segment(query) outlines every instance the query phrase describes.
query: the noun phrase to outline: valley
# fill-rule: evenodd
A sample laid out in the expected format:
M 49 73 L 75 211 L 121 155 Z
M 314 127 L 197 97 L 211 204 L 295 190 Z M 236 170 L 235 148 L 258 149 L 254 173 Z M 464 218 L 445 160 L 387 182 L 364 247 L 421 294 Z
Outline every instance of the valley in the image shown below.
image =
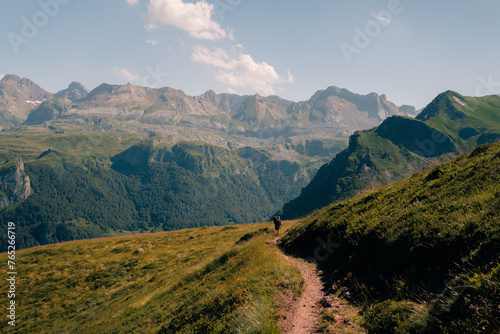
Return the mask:
M 276 246 L 270 223 L 212 227 L 80 241 L 30 248 L 17 253 L 17 265 L 25 273 L 17 288 L 24 305 L 18 311 L 18 333 L 49 332 L 56 326 L 62 334 L 82 330 L 87 333 L 130 330 L 147 333 L 255 331 L 269 333 L 280 333 L 281 319 L 289 313 L 293 325 L 300 326 L 292 315 L 294 306 L 285 300 L 315 295 L 303 289 L 316 279 L 309 275 L 321 275 L 325 290 L 306 305 L 318 305 L 314 328 L 323 332 L 375 333 L 380 332 L 470 333 L 498 331 L 499 275 L 499 184 L 500 144 L 479 147 L 468 153 L 399 182 L 327 207 L 300 221 L 284 222 L 283 235 Z M 307 273 L 296 262 L 288 260 L 281 251 L 317 264 L 319 273 Z M 7 254 L 2 253 L 0 261 L 5 261 Z
M 20 244 L 22 248 L 84 238 L 117 235 L 122 233 L 164 231 L 193 227 L 257 222 L 266 220 L 288 202 L 296 198 L 321 166 L 346 147 L 348 136 L 355 130 L 370 128 L 392 115 L 416 115 L 415 108 L 408 106 L 398 107 L 379 94 L 360 95 L 333 86 L 318 92 L 307 101 L 293 102 L 274 96 L 218 94 L 212 91 L 193 97 L 172 88 L 150 88 L 131 85 L 101 85 L 91 91 L 75 82 L 56 94 L 48 93 L 29 79 L 7 74 L 0 82 L 5 119 L 17 118 L 15 123 L 5 123 L 0 134 L 0 170 L 6 171 L 17 160 L 23 164 L 31 190 L 27 192 L 19 180 L 8 185 L 0 186 L 2 208 L 1 219 L 20 222 Z M 19 101 L 29 99 L 39 101 L 37 106 Z M 24 191 L 25 196 L 14 195 Z

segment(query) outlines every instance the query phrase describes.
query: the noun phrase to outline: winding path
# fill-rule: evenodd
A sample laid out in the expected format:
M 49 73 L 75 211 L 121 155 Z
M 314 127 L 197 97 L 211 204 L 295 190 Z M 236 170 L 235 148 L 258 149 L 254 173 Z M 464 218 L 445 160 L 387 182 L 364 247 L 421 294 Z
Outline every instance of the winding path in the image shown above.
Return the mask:
M 318 273 L 317 268 L 315 263 L 310 263 L 302 259 L 289 256 L 282 253 L 285 258 L 296 266 L 300 271 L 304 281 L 303 294 L 297 299 L 293 301 L 293 295 L 289 295 L 283 296 L 282 304 L 283 304 L 280 321 L 280 328 L 284 334 L 309 334 L 318 333 L 317 328 L 319 324 L 320 316 L 323 311 L 329 311 L 330 315 L 335 314 L 333 323 L 331 319 L 328 325 L 330 332 L 340 332 L 363 334 L 367 334 L 359 325 L 353 321 L 358 315 L 358 310 L 337 297 L 325 294 L 326 288 L 324 282 Z M 278 238 L 273 241 L 276 243 Z
M 318 323 L 319 318 L 323 308 L 321 302 L 324 297 L 324 285 L 320 278 L 316 272 L 316 267 L 313 263 L 308 263 L 303 260 L 287 256 L 287 258 L 295 264 L 300 270 L 305 283 L 302 295 L 297 300 L 293 302 L 292 306 L 286 319 L 282 320 L 282 327 L 283 333 L 298 334 L 303 334 L 316 333 L 315 328 Z

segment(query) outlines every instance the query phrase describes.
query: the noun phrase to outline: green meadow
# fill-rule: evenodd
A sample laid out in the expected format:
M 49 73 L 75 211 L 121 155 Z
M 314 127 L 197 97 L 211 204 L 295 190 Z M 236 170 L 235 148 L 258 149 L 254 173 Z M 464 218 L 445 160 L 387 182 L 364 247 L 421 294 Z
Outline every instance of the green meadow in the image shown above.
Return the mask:
M 2 325 L 2 333 L 243 333 L 278 333 L 280 296 L 291 293 L 296 296 L 300 294 L 303 281 L 299 270 L 287 261 L 275 244 L 271 223 L 204 228 L 79 241 L 22 250 L 17 253 L 16 327 Z M 7 305 L 7 294 L 1 293 L 0 304 Z M 2 264 L 8 261 L 4 252 L 0 257 Z M 292 223 L 286 222 L 283 229 L 287 229 Z M 141 247 L 144 253 L 136 252 Z

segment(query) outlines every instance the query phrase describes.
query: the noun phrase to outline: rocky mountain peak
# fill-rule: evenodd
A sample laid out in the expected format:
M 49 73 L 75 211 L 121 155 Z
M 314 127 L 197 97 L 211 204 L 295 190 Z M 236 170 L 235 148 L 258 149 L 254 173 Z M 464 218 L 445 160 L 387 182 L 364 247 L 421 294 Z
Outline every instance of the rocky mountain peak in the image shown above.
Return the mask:
M 0 81 L 0 83 L 8 82 L 9 81 L 13 81 L 17 83 L 17 82 L 21 81 L 21 78 L 15 75 L 10 74 L 6 74 Z
M 201 95 L 196 98 L 200 101 L 204 101 L 217 105 L 220 103 L 221 98 L 212 90 L 208 90 L 208 91 Z
M 7 74 L 0 81 L 0 105 L 11 113 L 16 118 L 21 121 L 26 119 L 30 111 L 38 107 L 45 100 L 52 97 L 54 95 L 46 91 L 32 81 L 26 78 L 21 78 L 15 75 Z
M 330 95 L 339 95 L 341 93 L 342 89 L 338 87 L 334 86 L 329 86 L 324 92 L 325 94 Z
M 207 91 L 202 95 L 208 98 L 214 98 L 218 96 L 213 90 L 209 90 Z
M 15 75 L 11 75 L 7 74 L 0 82 L 0 89 L 5 93 L 3 94 L 8 95 L 20 101 L 24 98 L 24 101 L 29 100 L 37 100 L 42 101 L 54 95 L 46 91 L 29 79 L 25 78 L 21 78 Z
M 90 92 L 89 90 L 80 83 L 78 82 L 73 82 L 65 89 L 60 91 L 53 96 L 57 98 L 62 97 L 63 97 L 73 102 L 75 102 L 81 99 L 86 97 Z

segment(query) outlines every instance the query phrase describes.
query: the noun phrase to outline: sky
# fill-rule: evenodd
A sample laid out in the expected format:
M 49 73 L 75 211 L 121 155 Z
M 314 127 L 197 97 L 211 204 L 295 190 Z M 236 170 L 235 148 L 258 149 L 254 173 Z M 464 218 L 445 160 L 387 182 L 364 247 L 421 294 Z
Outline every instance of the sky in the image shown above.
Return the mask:
M 407 104 L 422 108 L 441 92 L 451 89 L 468 96 L 500 94 L 500 45 L 498 41 L 500 0 L 443 0 L 439 1 L 419 0 L 208 0 L 36 0 L 11 1 L 1 0 L 0 5 L 0 76 L 11 74 L 29 78 L 50 92 L 58 92 L 75 80 L 92 89 L 103 83 L 114 84 L 133 84 L 157 88 L 166 86 L 182 90 L 189 95 L 199 95 L 211 89 L 218 93 L 276 95 L 294 101 L 308 100 L 316 91 L 333 85 L 362 94 L 373 92 L 386 95 L 387 99 L 399 105 Z

